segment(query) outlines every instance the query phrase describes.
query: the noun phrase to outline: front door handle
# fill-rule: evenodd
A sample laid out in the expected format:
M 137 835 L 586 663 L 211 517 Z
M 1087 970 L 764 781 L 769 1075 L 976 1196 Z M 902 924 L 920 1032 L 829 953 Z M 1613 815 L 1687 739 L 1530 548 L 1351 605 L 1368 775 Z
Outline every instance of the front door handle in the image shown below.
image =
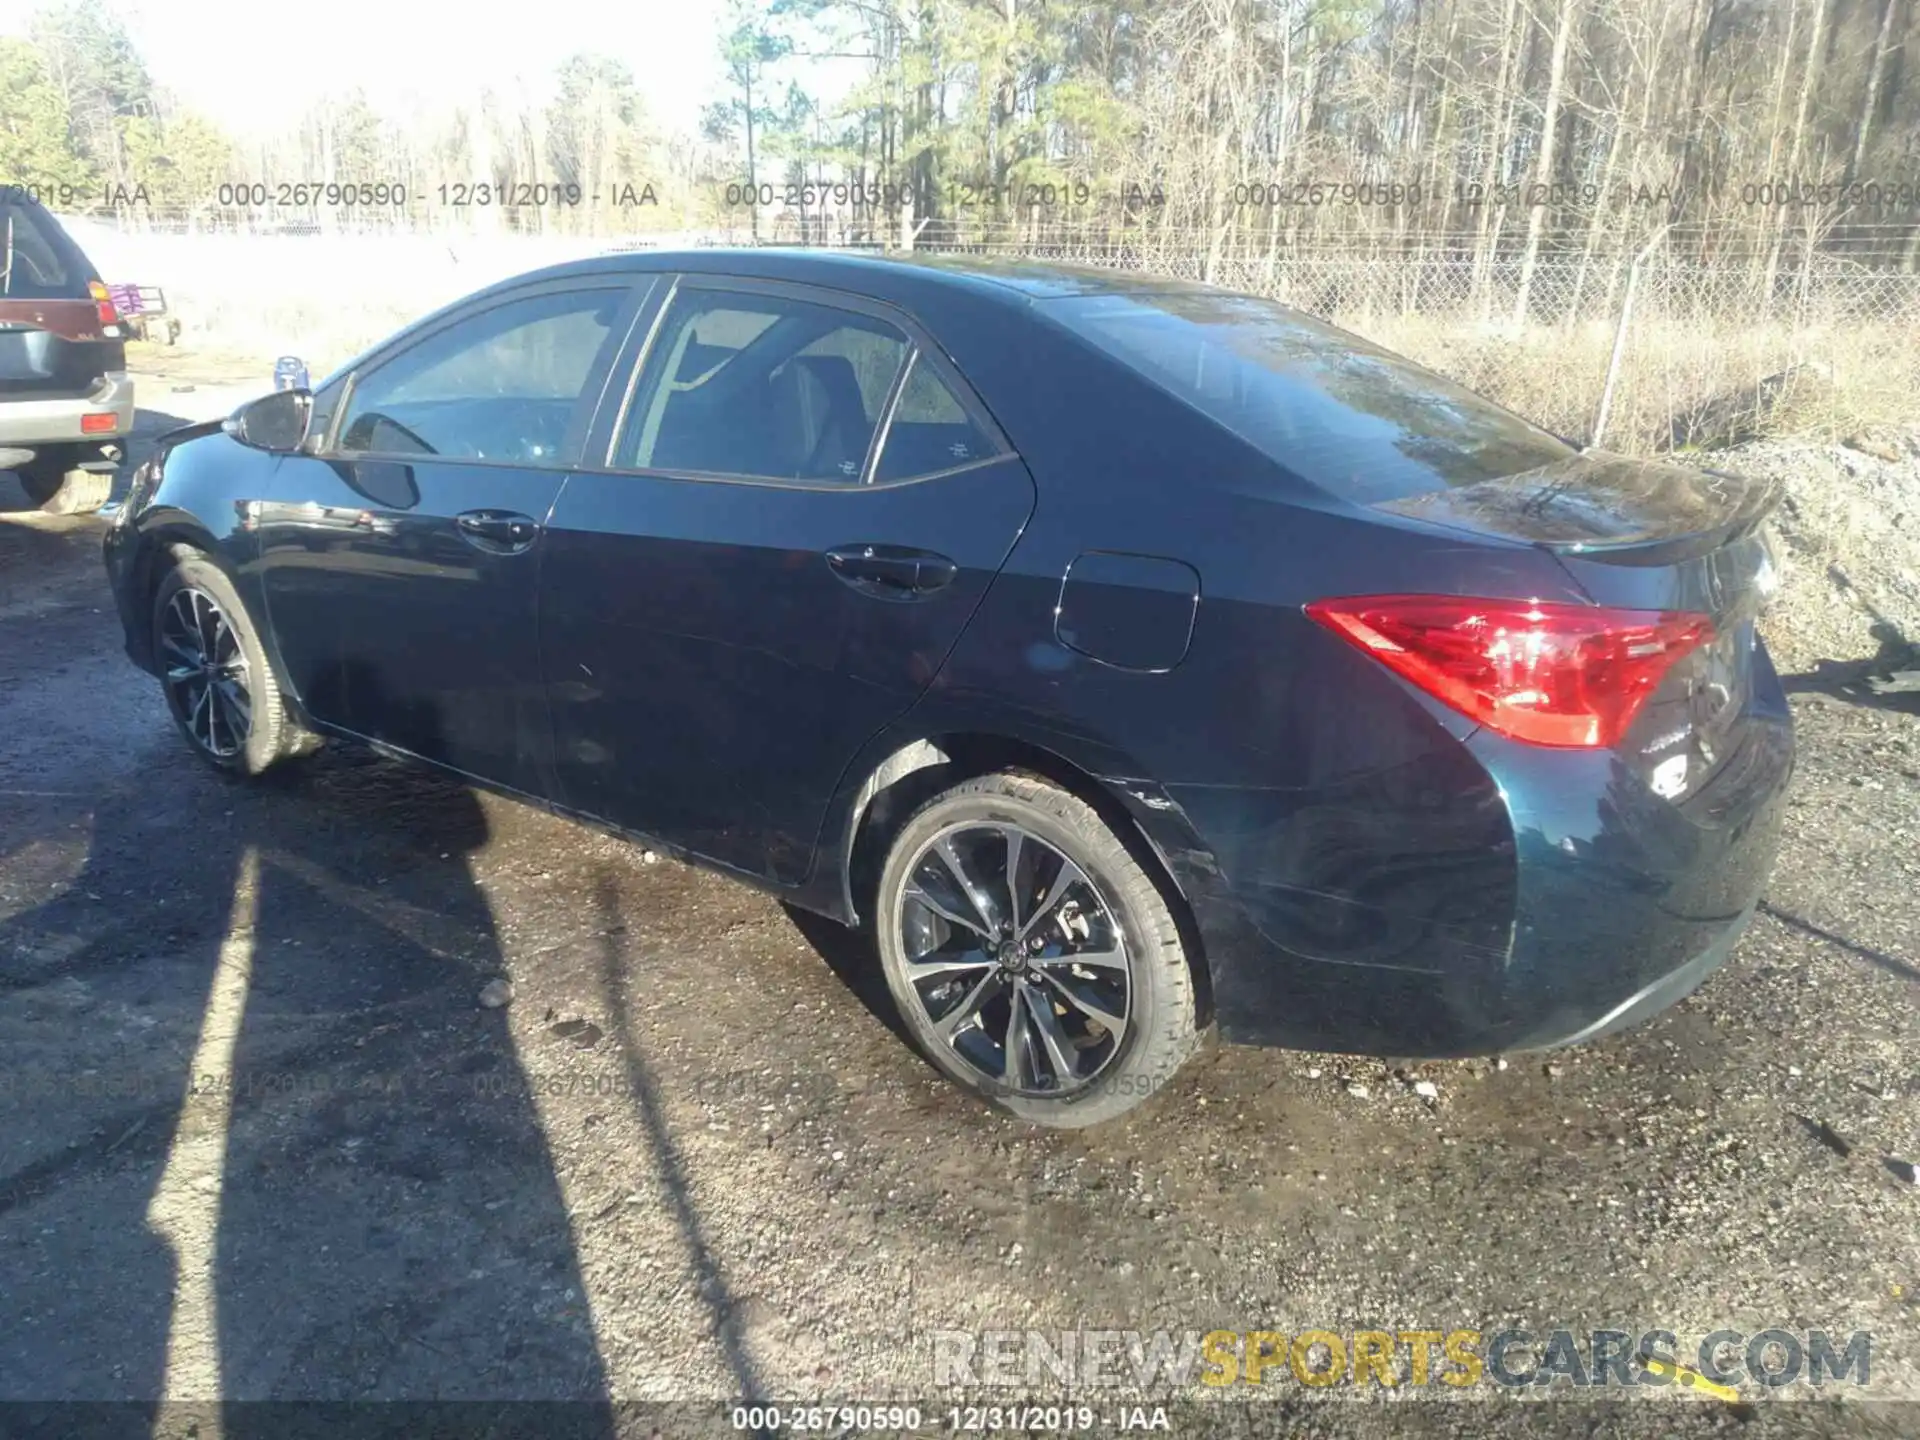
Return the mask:
M 462 537 L 478 548 L 492 553 L 507 554 L 523 552 L 531 547 L 539 532 L 539 524 L 530 517 L 518 513 L 498 510 L 474 510 L 455 515 L 455 524 Z
M 827 565 L 837 577 L 855 589 L 878 598 L 904 600 L 924 598 L 946 587 L 957 576 L 957 566 L 948 558 L 926 550 L 879 544 L 859 544 L 837 547 L 826 552 Z

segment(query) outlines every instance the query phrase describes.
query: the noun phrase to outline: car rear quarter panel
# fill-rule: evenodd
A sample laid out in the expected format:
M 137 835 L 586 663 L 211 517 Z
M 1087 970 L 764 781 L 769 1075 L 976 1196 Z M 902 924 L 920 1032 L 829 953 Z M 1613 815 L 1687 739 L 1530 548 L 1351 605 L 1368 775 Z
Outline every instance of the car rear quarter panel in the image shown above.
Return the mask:
M 1583 600 L 1562 566 L 1532 546 L 1472 544 L 1370 518 L 1293 480 L 1269 460 L 1151 385 L 1035 325 L 1032 343 L 1000 354 L 1009 371 L 977 384 L 1033 472 L 1040 499 L 1027 531 L 915 717 L 929 729 L 969 724 L 1030 739 L 1097 776 L 1153 841 L 1193 910 L 1207 955 L 1218 1020 L 1226 1038 L 1351 1050 L 1445 1050 L 1509 951 L 1516 879 L 1513 821 L 1497 783 L 1464 744 L 1476 728 L 1307 619 L 1300 608 L 1314 598 L 1401 590 Z M 1166 557 L 1198 572 L 1200 593 L 1186 656 L 1163 674 L 1114 667 L 1061 644 L 1055 633 L 1064 575 L 1089 550 Z

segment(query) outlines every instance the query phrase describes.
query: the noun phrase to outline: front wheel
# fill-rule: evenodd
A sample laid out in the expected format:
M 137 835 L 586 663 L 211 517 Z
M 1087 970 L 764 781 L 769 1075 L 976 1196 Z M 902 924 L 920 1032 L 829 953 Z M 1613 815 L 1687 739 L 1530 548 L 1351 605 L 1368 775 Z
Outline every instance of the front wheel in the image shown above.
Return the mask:
M 280 760 L 309 751 L 318 743 L 288 712 L 250 616 L 225 573 L 202 555 L 182 555 L 157 587 L 152 611 L 153 649 L 169 708 L 179 729 L 203 760 L 226 773 L 255 776 Z
M 1111 1119 L 1131 1109 L 1167 1082 L 1196 1046 L 1194 974 L 1175 918 L 1154 879 L 1090 805 L 1064 789 L 1027 774 L 1000 773 L 963 782 L 930 801 L 901 828 L 883 870 L 875 912 L 878 947 L 893 998 L 924 1051 L 945 1074 L 1017 1116 L 1053 1127 L 1079 1128 Z

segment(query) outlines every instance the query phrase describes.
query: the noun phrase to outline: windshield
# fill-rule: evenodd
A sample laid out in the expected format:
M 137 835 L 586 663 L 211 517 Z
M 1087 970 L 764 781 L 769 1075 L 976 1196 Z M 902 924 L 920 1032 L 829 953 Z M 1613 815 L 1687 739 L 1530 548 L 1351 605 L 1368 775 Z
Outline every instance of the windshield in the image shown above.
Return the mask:
M 1226 292 L 1193 290 L 1151 295 L 1104 294 L 1042 301 L 1043 308 L 1077 334 L 1236 433 L 1307 482 L 1361 504 L 1393 500 L 1512 475 L 1574 455 L 1568 444 L 1465 388 L 1346 332 L 1268 301 Z

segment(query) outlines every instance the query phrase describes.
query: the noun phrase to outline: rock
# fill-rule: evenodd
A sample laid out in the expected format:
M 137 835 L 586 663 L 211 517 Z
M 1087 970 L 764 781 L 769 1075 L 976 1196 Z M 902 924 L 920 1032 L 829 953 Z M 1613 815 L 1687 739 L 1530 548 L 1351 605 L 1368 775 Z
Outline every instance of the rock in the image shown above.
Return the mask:
M 1317 1067 L 1308 1068 L 1307 1074 L 1307 1078 L 1312 1079 L 1317 1079 L 1321 1078 L 1323 1073 L 1321 1069 Z
M 1889 1156 L 1886 1162 L 1889 1170 L 1898 1177 L 1911 1184 L 1920 1184 L 1920 1169 L 1911 1162 Z
M 1426 1080 L 1415 1081 L 1412 1087 L 1414 1093 L 1421 1098 L 1432 1100 L 1437 1100 L 1440 1095 L 1436 1083 Z
M 488 981 L 479 993 L 478 1002 L 483 1009 L 498 1009 L 507 1006 L 513 998 L 513 988 L 511 982 L 502 976 Z
M 1508 1061 L 1503 1057 L 1497 1057 L 1495 1063 L 1496 1070 L 1500 1071 L 1504 1071 L 1508 1069 Z
M 1836 1155 L 1842 1158 L 1849 1157 L 1852 1145 L 1826 1122 L 1806 1115 L 1799 1115 L 1795 1117 L 1810 1136 Z
M 1357 1081 L 1347 1083 L 1346 1089 L 1348 1094 L 1357 1099 L 1370 1099 L 1370 1091 L 1367 1086 Z
M 1902 451 L 1889 441 L 1865 434 L 1859 434 L 1847 438 L 1842 442 L 1846 447 L 1887 463 L 1897 463 L 1904 458 Z
M 643 864 L 648 865 L 658 864 L 660 857 L 657 852 L 649 849 L 642 852 L 641 860 Z
M 580 1018 L 575 1018 L 553 1024 L 548 1032 L 559 1038 L 571 1040 L 579 1048 L 590 1049 L 597 1045 L 603 1035 L 602 1029 L 590 1021 Z

